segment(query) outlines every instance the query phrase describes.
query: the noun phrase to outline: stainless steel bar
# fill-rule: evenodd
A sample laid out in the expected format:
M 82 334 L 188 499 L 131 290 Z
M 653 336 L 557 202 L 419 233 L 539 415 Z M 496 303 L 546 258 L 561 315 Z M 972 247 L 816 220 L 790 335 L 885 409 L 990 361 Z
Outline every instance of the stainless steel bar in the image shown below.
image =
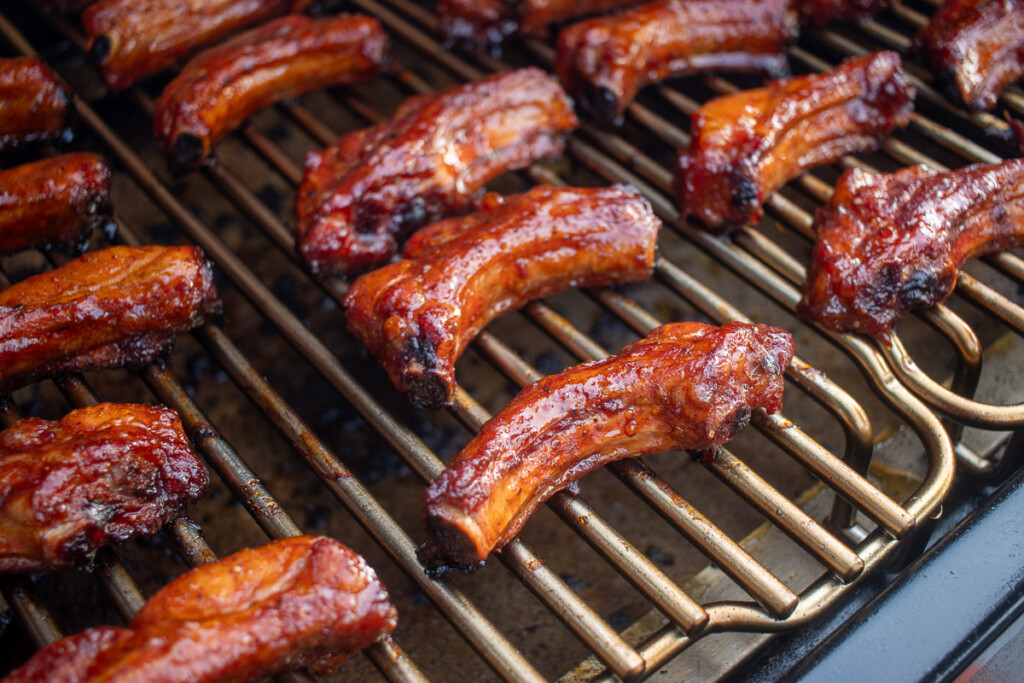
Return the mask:
M 718 566 L 746 592 L 757 599 L 775 618 L 783 618 L 791 614 L 799 603 L 799 598 L 739 545 L 725 534 L 709 519 L 655 476 L 641 460 L 631 459 L 622 462 L 610 471 L 629 488 L 638 493 L 643 492 L 645 501 L 669 523 L 673 526 L 706 555 L 725 560 Z M 653 489 L 645 483 L 653 478 L 655 482 Z M 651 667 L 652 661 L 645 652 L 645 658 Z
M 49 611 L 32 597 L 30 587 L 25 580 L 19 579 L 6 578 L 0 581 L 0 592 L 18 617 L 20 622 L 24 625 L 29 635 L 40 649 L 60 639 L 62 634 Z
M 863 561 L 796 505 L 727 450 L 723 448 L 717 450 L 710 461 L 703 460 L 710 470 L 731 488 L 753 504 L 781 530 L 807 551 L 824 562 L 831 572 L 843 583 L 849 583 L 863 571 Z

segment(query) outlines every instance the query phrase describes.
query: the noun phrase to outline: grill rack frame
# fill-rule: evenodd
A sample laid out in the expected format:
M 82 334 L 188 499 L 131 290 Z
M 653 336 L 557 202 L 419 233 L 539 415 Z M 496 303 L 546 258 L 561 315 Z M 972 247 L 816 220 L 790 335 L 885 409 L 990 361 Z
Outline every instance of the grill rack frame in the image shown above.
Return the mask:
M 838 345 L 853 349 L 852 353 L 859 354 L 859 361 L 871 375 L 873 380 L 877 382 L 876 386 L 880 387 L 880 391 L 889 391 L 897 396 L 904 397 L 905 391 L 901 384 L 895 383 L 890 384 L 885 381 L 881 381 L 877 378 L 883 377 L 889 374 L 889 370 L 886 364 L 876 351 L 869 346 L 864 344 L 861 340 L 853 339 L 855 340 L 844 340 Z M 805 608 L 802 612 L 798 610 L 796 615 L 783 620 L 786 623 L 778 624 L 767 624 L 769 623 L 759 624 L 763 626 L 768 630 L 774 630 L 778 628 L 784 628 L 794 625 L 803 619 L 808 618 L 809 614 L 814 612 L 820 607 L 819 602 L 825 597 L 824 593 L 828 593 L 828 591 L 822 588 L 808 596 L 813 599 L 809 602 L 801 601 Z M 685 273 L 681 269 L 679 273 L 672 272 L 671 264 L 662 263 L 659 269 L 659 277 L 669 282 L 674 287 L 681 291 L 689 291 L 692 296 L 694 291 L 699 291 L 699 283 L 691 282 L 686 282 Z M 676 650 L 681 644 L 685 644 L 686 640 L 680 640 L 676 634 L 667 634 L 660 635 L 661 641 L 654 641 L 656 646 L 663 648 L 659 651 L 653 646 L 649 644 L 647 651 L 651 653 L 656 653 L 660 655 L 658 658 L 648 661 L 648 671 L 653 669 L 652 661 L 660 661 L 667 652 Z M 704 312 L 713 311 L 713 313 L 708 316 L 713 318 L 717 316 L 723 319 L 729 317 L 730 313 L 727 302 L 716 301 L 714 296 L 703 296 L 697 295 L 696 298 L 702 305 L 698 305 L 699 308 L 709 309 Z M 543 304 L 536 304 L 527 312 L 533 317 L 547 322 L 551 329 L 559 329 L 559 321 L 553 311 L 546 310 Z M 596 162 L 600 162 L 602 159 L 600 151 L 585 143 L 574 139 L 572 143 L 572 147 L 571 151 L 579 157 L 586 157 Z M 939 465 L 939 471 L 944 472 L 947 468 L 951 477 L 952 463 L 950 451 L 940 444 L 936 448 L 937 453 L 933 453 L 933 464 L 937 462 Z M 470 422 L 478 422 L 482 416 L 479 412 L 475 410 L 475 406 L 464 398 L 460 403 L 459 417 L 465 421 Z M 228 187 L 233 182 L 237 182 L 237 178 L 233 178 L 222 166 L 217 166 L 209 172 L 215 182 L 221 183 Z M 281 245 L 287 244 L 290 239 L 290 235 L 286 229 L 282 232 L 283 227 L 275 216 L 271 222 L 275 224 L 270 233 L 275 240 Z M 508 352 L 507 346 L 502 350 L 500 342 L 485 335 L 477 344 L 480 347 L 484 347 L 490 349 L 491 354 L 497 356 L 502 352 Z M 850 434 L 863 434 L 863 432 L 851 427 L 844 421 L 843 425 L 848 434 L 847 445 L 847 452 L 856 451 L 858 445 L 863 447 L 864 439 L 849 438 Z M 210 341 L 215 347 L 227 340 L 224 338 L 219 342 L 215 341 L 218 335 L 224 334 L 217 328 L 208 328 L 207 332 L 202 332 L 198 335 L 201 341 L 205 344 Z M 595 299 L 599 300 L 605 304 L 614 299 L 621 296 L 614 292 L 610 291 L 601 291 L 593 295 Z M 930 421 L 926 420 L 927 425 L 918 425 L 922 430 L 922 432 L 928 433 L 929 437 L 937 441 L 941 441 L 940 435 L 936 432 L 931 431 L 934 427 L 934 421 Z M 573 345 L 581 348 L 581 340 L 577 338 L 573 338 L 573 334 L 565 334 L 563 341 L 564 345 L 568 346 Z M 284 106 L 287 112 L 297 118 L 305 115 L 302 108 L 297 106 Z M 243 131 L 242 135 L 251 141 L 259 138 L 259 134 L 251 126 Z M 578 347 L 576 354 L 582 358 L 587 354 L 592 356 L 604 352 L 592 348 L 588 351 L 581 351 Z M 95 128 L 97 123 L 105 128 L 105 126 L 102 121 L 90 109 L 89 111 L 91 116 L 95 117 L 95 121 L 87 121 L 88 126 Z M 129 150 L 122 150 L 121 153 L 114 152 L 121 162 L 123 166 L 132 164 L 125 164 L 125 159 L 131 159 L 131 156 L 122 156 L 126 151 L 128 155 L 134 154 Z M 745 256 L 731 253 L 730 257 L 737 263 L 744 263 Z M 126 589 L 123 593 L 127 596 L 125 603 L 127 605 L 131 603 L 131 591 Z M 645 324 L 640 317 L 634 320 L 634 326 L 639 327 Z M 908 400 L 913 397 L 908 397 L 907 403 L 914 406 L 921 405 L 915 400 Z M 539 174 L 543 177 L 543 167 L 534 169 L 534 174 Z M 282 165 L 277 168 L 285 175 L 288 166 Z M 256 205 L 250 204 L 250 210 L 258 212 L 258 201 Z M 178 409 L 180 414 L 183 410 L 175 405 L 173 399 L 168 403 Z M 253 501 L 253 495 L 243 496 L 243 500 Z M 948 482 L 943 483 L 939 483 L 936 492 L 944 486 L 948 486 Z M 801 376 L 798 371 L 789 373 L 791 381 L 794 375 Z M 365 3 L 356 1 L 357 5 L 376 5 L 376 3 Z M 785 298 L 786 293 L 785 289 L 780 288 L 781 293 L 780 298 Z M 747 239 L 756 240 L 756 237 L 744 235 L 742 239 Z M 813 372 L 809 372 L 805 378 L 814 378 Z M 9 39 L 11 36 L 4 26 L 4 33 Z M 140 180 L 140 176 L 133 172 L 136 182 Z M 199 224 L 199 228 L 209 231 L 208 227 Z M 936 481 L 941 482 L 943 476 L 937 476 Z M 209 453 L 205 453 L 209 463 L 211 457 Z M 608 164 L 607 169 L 614 169 L 614 165 Z M 116 135 L 106 141 L 117 140 Z M 811 383 L 806 383 L 799 385 L 803 388 Z M 116 575 L 117 572 L 115 564 L 115 568 L 111 573 Z M 177 217 L 187 216 L 187 211 Z M 760 622 L 765 620 L 759 618 L 753 621 Z M 392 675 L 400 678 L 400 674 L 394 673 Z M 146 186 L 149 182 L 142 182 L 142 186 Z M 883 541 L 887 549 L 890 544 Z M 286 239 L 283 243 L 280 238 L 283 236 Z M 221 264 L 221 261 L 215 257 L 215 261 Z M 516 674 L 521 675 L 522 671 L 515 671 Z M 151 173 L 153 180 L 158 177 Z M 520 368 L 520 372 L 525 372 L 525 368 Z M 233 377 L 237 383 L 239 379 L 233 375 Z M 106 564 L 105 561 L 101 561 L 101 566 Z M 143 173 L 141 177 L 145 178 L 147 174 Z M 936 498 L 941 499 L 942 495 L 937 495 Z M 618 304 L 623 305 L 623 301 L 618 301 Z M 210 340 L 204 339 L 209 334 Z M 523 377 L 530 376 L 527 372 Z M 101 132 L 100 137 L 106 137 Z M 197 234 L 202 235 L 201 229 Z M 143 169 L 145 165 L 140 161 Z M 179 203 L 178 208 L 183 210 Z M 158 179 L 156 182 L 162 186 Z M 870 458 L 870 450 L 868 450 L 868 455 Z M 583 335 L 583 340 L 588 339 Z M 238 186 L 234 189 L 238 192 Z M 176 202 L 172 196 L 172 202 Z M 187 218 L 184 222 L 190 222 Z M 738 239 L 736 243 L 742 243 Z M 250 398 L 253 398 L 253 394 L 250 394 Z M 867 444 L 870 446 L 870 439 Z M 662 207 L 663 212 L 666 207 Z M 175 204 L 169 204 L 171 207 Z M 153 371 L 147 371 L 148 374 Z M 938 500 L 933 502 L 937 504 Z M 135 157 L 137 161 L 139 157 Z M 223 351 L 223 347 L 219 347 Z M 140 169 L 135 169 L 136 172 Z M 687 234 L 688 237 L 692 236 Z

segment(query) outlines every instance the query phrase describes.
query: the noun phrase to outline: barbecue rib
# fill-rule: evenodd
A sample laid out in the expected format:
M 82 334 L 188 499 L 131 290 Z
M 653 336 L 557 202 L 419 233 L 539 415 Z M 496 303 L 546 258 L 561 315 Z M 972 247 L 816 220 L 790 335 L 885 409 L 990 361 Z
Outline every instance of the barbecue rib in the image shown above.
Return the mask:
M 782 408 L 783 376 L 794 351 L 792 336 L 784 330 L 759 324 L 731 323 L 719 328 L 695 322 L 666 324 L 607 360 L 582 364 L 529 385 L 483 428 L 424 494 L 424 519 L 430 541 L 420 550 L 421 559 L 430 565 L 452 565 L 469 571 L 479 566 L 490 552 L 511 540 L 536 508 L 555 493 L 598 467 L 623 458 L 674 449 L 710 449 L 727 441 L 749 421 L 752 409 L 762 407 L 771 414 Z
M 192 451 L 177 415 L 169 409 L 143 405 L 119 405 L 106 403 L 76 410 L 55 423 L 35 418 L 23 419 L 0 434 L 0 572 L 37 572 L 87 561 L 100 546 L 155 532 L 206 490 L 209 482 L 207 472 Z
M 383 363 L 393 382 L 418 408 L 431 409 L 450 404 L 455 384 L 454 363 L 482 328 L 497 316 L 567 288 L 595 286 L 648 279 L 652 273 L 658 232 L 661 225 L 647 201 L 634 190 L 622 187 L 585 189 L 539 186 L 524 194 L 506 198 L 487 194 L 472 215 L 440 222 L 415 233 L 404 249 L 407 258 L 356 279 L 345 300 L 349 330 Z
M 808 25 L 819 26 L 835 20 L 854 20 L 868 17 L 891 4 L 892 0 L 797 0 L 797 4 L 800 14 L 801 22 Z
M 994 107 L 1003 88 L 1024 76 L 1024 0 L 948 0 L 914 39 L 914 49 L 927 58 L 935 75 L 944 81 L 951 96 L 965 103 L 974 112 L 989 110 Z
M 89 56 L 101 67 L 106 85 L 113 90 L 121 90 L 141 79 L 171 67 L 179 60 L 236 32 L 292 11 L 297 11 L 309 4 L 307 0 L 153 0 L 99 0 L 87 8 L 82 15 L 82 26 L 89 39 Z
M 968 259 L 1024 244 L 1024 158 L 993 165 L 976 165 L 943 174 L 921 166 L 908 167 L 891 174 L 869 174 L 854 168 L 843 173 L 829 202 L 814 217 L 818 235 L 797 313 L 800 317 L 835 330 L 861 332 L 883 340 L 888 339 L 897 321 L 909 310 L 929 307 L 946 300 L 953 290 L 961 267 Z
M 86 241 L 93 230 L 104 223 L 110 216 L 109 186 L 111 173 L 101 158 L 92 153 L 72 153 L 26 164 L 0 172 L 0 255 L 31 248 L 59 245 L 66 248 L 78 247 Z
M 35 57 L 0 59 L 0 150 L 8 149 L 26 143 L 57 139 L 67 134 L 71 113 L 71 96 L 67 89 L 57 81 L 55 76 L 42 59 Z
M 644 85 L 670 77 L 718 70 L 763 72 L 776 78 L 789 72 L 784 51 L 797 32 L 796 14 L 788 0 L 659 0 L 617 14 L 583 21 L 562 30 L 558 42 L 556 72 L 569 93 L 596 119 L 605 123 L 620 123 L 625 109 Z
M 238 682 L 306 666 L 325 674 L 338 667 L 350 653 L 370 645 L 395 629 L 397 617 L 383 585 L 362 558 L 333 538 L 302 536 L 272 542 L 255 549 L 245 549 L 221 560 L 187 572 L 152 596 L 126 629 L 103 627 L 87 630 L 47 646 L 5 680 L 9 683 L 49 680 L 55 671 L 64 674 L 61 681 L 83 681 L 169 683 L 186 680 L 191 683 Z
M 719 97 L 705 104 L 693 117 L 690 148 L 679 157 L 678 189 L 683 213 L 699 217 L 709 229 L 730 228 L 761 220 L 763 202 L 775 191 L 808 168 L 834 162 L 845 154 L 875 149 L 894 128 L 908 124 L 916 92 L 903 73 L 899 55 L 894 52 L 881 52 L 845 61 L 832 71 L 773 82 L 766 87 Z
M 579 0 L 438 0 L 437 9 L 442 30 L 448 40 L 476 46 L 501 43 L 508 36 L 518 34 L 542 36 L 550 24 L 590 14 L 597 14 L 639 3 L 638 0 L 596 0 L 588 2 Z
M 376 19 L 364 16 L 344 14 L 315 21 L 303 15 L 290 15 L 250 30 L 193 58 L 166 88 L 156 104 L 154 128 L 173 173 L 180 174 L 201 164 L 216 143 L 254 112 L 270 104 L 330 85 L 350 85 L 375 79 L 387 60 L 388 37 Z
M 533 67 L 498 74 L 468 85 L 455 86 L 438 93 L 412 98 L 399 107 L 391 121 L 344 136 L 336 146 L 306 155 L 306 173 L 297 195 L 297 227 L 299 250 L 313 272 L 354 273 L 384 264 L 397 250 L 399 238 L 428 223 L 468 208 L 483 185 L 507 171 L 522 168 L 540 158 L 560 154 L 564 148 L 560 135 L 578 126 L 570 101 L 556 81 Z
M 168 352 L 177 334 L 202 324 L 217 302 L 212 273 L 200 249 L 192 247 L 114 247 L 85 255 L 54 270 L 36 275 L 0 292 L 0 392 L 8 392 L 36 379 L 80 370 L 127 366 L 137 368 Z

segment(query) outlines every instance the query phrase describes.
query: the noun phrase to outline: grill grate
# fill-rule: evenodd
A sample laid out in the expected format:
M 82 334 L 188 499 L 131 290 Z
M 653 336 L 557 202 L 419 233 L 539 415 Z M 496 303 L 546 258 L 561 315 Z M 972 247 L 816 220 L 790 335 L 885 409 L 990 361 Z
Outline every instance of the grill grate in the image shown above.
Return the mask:
M 890 410 L 912 428 L 928 462 L 921 485 L 901 506 L 866 480 L 877 436 L 860 401 L 802 359 L 795 358 L 786 377 L 833 421 L 843 436 L 842 458 L 785 417 L 756 415 L 753 424 L 764 437 L 837 493 L 827 526 L 816 521 L 731 450 L 723 450 L 705 467 L 799 545 L 825 572 L 809 588 L 795 590 L 677 492 L 644 461 L 624 461 L 609 467 L 615 477 L 741 587 L 749 598 L 703 605 L 643 554 L 602 512 L 579 497 L 558 493 L 547 506 L 663 615 L 664 624 L 639 641 L 628 640 L 520 538 L 496 556 L 607 668 L 601 678 L 648 675 L 703 635 L 734 630 L 769 632 L 795 627 L 825 610 L 849 584 L 893 556 L 915 531 L 924 532 L 952 482 L 954 454 L 974 474 L 996 476 L 1010 463 L 973 450 L 961 441 L 962 423 L 1001 431 L 1022 425 L 1024 405 L 995 406 L 975 401 L 983 345 L 974 327 L 945 305 L 921 317 L 956 349 L 954 381 L 948 390 L 918 367 L 901 341 L 888 348 L 855 337 L 818 331 L 821 337 L 847 354 Z M 208 324 L 194 336 L 392 560 L 498 675 L 509 680 L 543 680 L 543 676 L 469 596 L 474 581 L 432 581 L 421 572 L 410 534 L 273 388 L 221 327 Z M 631 106 L 628 137 L 584 127 L 569 143 L 570 158 L 599 178 L 638 186 L 674 234 L 750 284 L 784 314 L 794 310 L 804 267 L 771 232 L 747 227 L 729 241 L 712 237 L 681 220 L 671 198 L 671 173 L 643 140 L 684 147 L 689 136 L 672 122 L 695 110 L 700 103 L 671 86 L 662 84 Z M 125 178 L 143 190 L 189 238 L 198 243 L 254 308 L 356 411 L 425 483 L 444 468 L 441 459 L 346 368 L 345 363 L 297 317 L 210 225 L 190 210 L 146 160 L 86 100 L 75 98 L 81 123 L 119 164 Z M 218 432 L 170 371 L 152 366 L 140 374 L 157 398 L 180 413 L 202 455 L 269 537 L 293 536 L 301 530 L 242 457 Z M 420 73 L 402 67 L 389 81 L 404 94 L 424 93 L 455 79 L 471 80 L 508 66 L 487 54 L 444 53 L 435 38 L 437 23 L 431 12 L 407 0 L 353 0 L 352 5 L 381 19 L 405 51 L 428 58 Z M 922 150 L 952 152 L 950 163 L 999 160 L 981 131 L 1007 129 L 995 116 L 963 114 L 928 87 L 929 75 L 912 69 L 921 101 L 934 113 L 913 115 L 912 134 L 890 141 L 876 161 L 886 167 L 916 162 L 942 167 Z M 684 251 L 663 249 L 655 272 L 663 287 L 713 322 L 748 319 L 742 308 L 701 281 Z M 209 182 L 294 262 L 292 228 L 245 182 L 246 170 L 223 161 L 203 171 Z M 863 54 L 872 43 L 905 51 L 907 35 L 881 23 L 866 20 L 847 35 L 825 29 L 791 50 L 792 63 L 820 71 L 830 65 L 821 55 Z M 829 196 L 830 183 L 807 173 L 768 203 L 769 212 L 802 239 L 810 238 L 810 208 Z M 576 361 L 606 356 L 605 348 L 547 302 L 534 302 L 523 313 Z M 5 580 L 1 593 L 39 646 L 57 638 L 60 631 L 26 580 Z M 1010 331 L 1024 334 L 1024 311 L 991 285 L 967 274 L 956 292 Z M 517 386 L 541 376 L 503 336 L 486 330 L 473 345 L 477 353 Z M 143 594 L 112 550 L 98 557 L 98 575 L 121 615 L 128 619 L 142 604 Z M 597 290 L 587 294 L 594 304 L 640 335 L 661 322 L 647 307 L 617 290 Z M 303 172 L 293 155 L 251 123 L 236 135 L 293 187 Z M 391 681 L 424 680 L 424 675 L 393 641 L 369 649 L 368 659 Z M 342 132 L 304 104 L 288 103 L 277 109 L 322 145 L 333 143 Z M 185 560 L 194 566 L 216 558 L 196 524 L 178 519 L 169 530 Z M 459 388 L 453 416 L 474 432 L 490 415 L 470 389 Z M 386 116 L 386 110 L 356 91 L 335 96 L 352 114 L 370 124 Z M 985 261 L 1016 287 L 1024 283 L 1024 262 L 1006 253 Z M 81 377 L 57 384 L 73 406 L 98 400 Z M 17 53 L 35 52 L 12 22 L 0 15 L 0 33 Z M 567 173 L 539 163 L 524 173 L 529 182 L 565 183 Z M 131 103 L 148 122 L 154 102 L 137 88 L 117 101 Z M 540 41 L 527 41 L 526 59 L 550 65 L 552 49 Z M 47 17 L 53 28 L 81 51 L 83 37 L 64 20 Z M 738 88 L 729 80 L 711 77 L 696 84 L 710 96 Z M 888 16 L 913 28 L 924 16 L 899 4 Z M 309 281 L 337 303 L 345 293 L 343 283 Z M 1011 90 L 1002 103 L 1019 114 L 1024 110 L 1024 96 Z M 119 216 L 119 240 L 130 243 L 140 240 Z M 927 404 L 954 418 L 945 422 L 952 440 Z M 840 165 L 868 167 L 864 159 L 847 158 Z M 1 416 L 8 423 L 18 415 L 10 404 Z

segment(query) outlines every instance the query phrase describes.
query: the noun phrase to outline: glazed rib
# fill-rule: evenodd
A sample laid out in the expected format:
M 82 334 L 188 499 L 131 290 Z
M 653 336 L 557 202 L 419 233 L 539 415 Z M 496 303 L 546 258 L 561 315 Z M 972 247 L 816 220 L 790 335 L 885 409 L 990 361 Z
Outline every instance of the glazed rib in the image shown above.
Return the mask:
M 914 46 L 916 51 L 927 58 L 935 75 L 944 81 L 951 96 L 962 102 L 972 111 L 984 111 L 994 108 L 1001 92 L 1006 86 L 1024 77 L 1024 0 L 946 0 L 945 4 L 915 37 Z
M 344 136 L 335 147 L 307 154 L 305 175 L 297 197 L 298 248 L 313 272 L 355 273 L 384 264 L 397 250 L 399 238 L 428 223 L 469 208 L 481 187 L 506 171 L 523 168 L 539 158 L 558 155 L 564 150 L 560 135 L 578 126 L 570 101 L 556 81 L 533 67 L 498 74 L 471 84 L 452 87 L 438 93 L 413 98 L 402 104 L 389 122 Z
M 725 442 L 749 422 L 752 410 L 761 407 L 771 414 L 782 408 L 783 376 L 794 351 L 792 336 L 784 330 L 759 324 L 731 323 L 720 328 L 690 321 L 666 325 L 607 360 L 582 364 L 529 385 L 483 428 L 424 494 L 424 517 L 429 539 L 420 556 L 428 564 L 450 565 L 471 571 L 494 549 L 502 547 L 515 536 L 533 511 L 553 494 L 597 468 L 623 458 L 674 449 L 710 449 Z
M 765 87 L 719 97 L 705 104 L 693 117 L 690 148 L 679 157 L 678 189 L 683 213 L 699 217 L 709 229 L 730 228 L 760 221 L 764 201 L 775 191 L 808 168 L 836 161 L 845 154 L 875 149 L 893 129 L 908 124 L 916 92 L 903 73 L 899 55 L 894 52 L 883 52 L 846 60 L 832 71 L 773 82 Z
M 787 0 L 659 0 L 610 16 L 586 20 L 564 29 L 559 36 L 556 71 L 563 85 L 594 118 L 605 123 L 619 123 L 627 106 L 644 85 L 671 77 L 718 70 L 763 72 L 776 78 L 789 72 L 784 49 L 797 33 L 796 13 Z
M 0 150 L 12 148 L 25 143 L 57 139 L 67 134 L 71 112 L 71 96 L 42 59 L 35 57 L 0 59 Z
M 114 247 L 85 255 L 54 270 L 30 277 L 0 292 L 0 392 L 9 392 L 34 380 L 67 372 L 110 367 L 139 367 L 166 353 L 173 345 L 175 335 L 202 324 L 217 304 L 212 273 L 200 249 L 191 247 Z
M 798 0 L 797 3 L 800 14 L 801 23 L 814 26 L 821 26 L 831 21 L 844 20 L 854 20 L 868 17 L 891 4 L 891 0 Z
M 30 163 L 0 172 L 0 255 L 32 248 L 48 246 L 77 247 L 87 240 L 93 230 L 104 223 L 110 216 L 109 186 L 111 172 L 99 156 L 89 153 L 72 153 Z
M 5 680 L 10 683 L 44 680 L 55 672 L 64 672 L 68 683 L 81 681 L 171 683 L 186 680 L 191 683 L 238 682 L 306 666 L 325 674 L 338 667 L 350 653 L 374 643 L 395 629 L 397 615 L 381 582 L 362 558 L 333 538 L 302 536 L 274 541 L 255 549 L 247 549 L 187 572 L 152 596 L 126 629 L 107 627 L 90 629 L 47 646 Z
M 814 217 L 818 236 L 797 313 L 805 320 L 819 322 L 831 329 L 864 333 L 883 340 L 888 339 L 897 321 L 910 310 L 930 307 L 947 299 L 955 286 L 960 270 L 968 259 L 1024 244 L 1024 160 L 1018 159 L 995 165 L 976 165 L 943 174 L 921 166 L 908 167 L 891 174 L 869 174 L 853 168 L 841 176 L 831 200 Z
M 394 383 L 418 408 L 431 409 L 451 404 L 455 384 L 454 363 L 479 331 L 497 316 L 522 307 L 532 299 L 547 296 L 570 287 L 597 286 L 648 279 L 653 269 L 656 242 L 660 224 L 647 201 L 632 189 L 622 187 L 590 189 L 542 187 L 508 198 L 488 194 L 473 214 L 436 223 L 414 234 L 404 249 L 406 258 L 358 278 L 353 284 L 345 300 L 349 328 L 383 364 Z
M 106 403 L 76 410 L 55 423 L 35 418 L 23 419 L 0 434 L 0 572 L 38 572 L 87 561 L 101 545 L 121 542 L 138 535 L 151 534 L 183 511 L 186 503 L 201 496 L 209 484 L 207 472 L 192 451 L 177 415 L 167 408 L 142 405 Z
M 438 0 L 437 9 L 442 31 L 449 40 L 476 45 L 498 44 L 508 36 L 518 34 L 543 35 L 550 24 L 586 15 L 597 14 L 639 3 L 638 0 L 597 0 L 590 2 L 579 0 Z
M 113 90 L 121 90 L 141 79 L 167 69 L 183 58 L 236 32 L 292 11 L 298 11 L 307 4 L 307 0 L 166 0 L 99 0 L 86 9 L 82 16 L 82 26 L 89 39 L 89 56 L 101 66 L 105 82 Z
M 270 104 L 330 85 L 348 85 L 374 80 L 385 64 L 389 38 L 375 18 L 343 14 L 315 21 L 303 15 L 289 15 L 246 32 L 193 58 L 166 88 L 156 104 L 154 128 L 173 173 L 181 173 L 200 165 L 218 141 L 256 111 Z

